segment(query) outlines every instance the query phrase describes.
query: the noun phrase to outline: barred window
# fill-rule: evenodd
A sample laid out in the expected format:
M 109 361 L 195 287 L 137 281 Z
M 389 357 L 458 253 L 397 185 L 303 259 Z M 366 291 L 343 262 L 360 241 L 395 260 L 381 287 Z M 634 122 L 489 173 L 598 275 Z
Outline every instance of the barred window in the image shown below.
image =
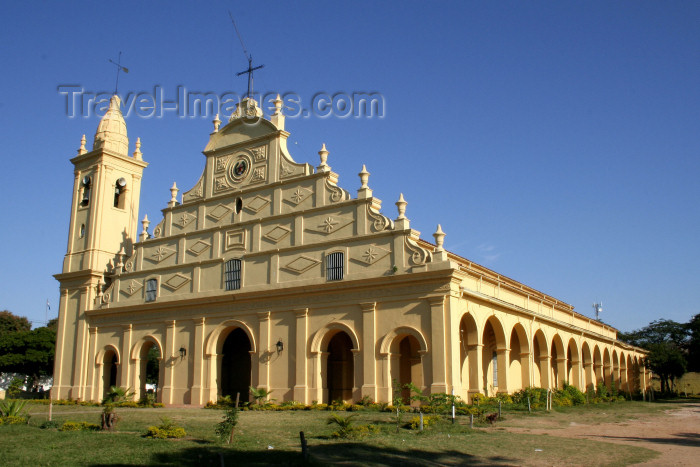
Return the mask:
M 344 266 L 344 256 L 342 252 L 336 252 L 330 254 L 326 256 L 326 275 L 328 281 L 339 280 L 343 280 Z
M 225 290 L 237 290 L 241 288 L 241 259 L 230 259 L 225 264 Z
M 150 279 L 146 281 L 146 296 L 145 298 L 146 302 L 156 301 L 158 283 L 157 279 Z

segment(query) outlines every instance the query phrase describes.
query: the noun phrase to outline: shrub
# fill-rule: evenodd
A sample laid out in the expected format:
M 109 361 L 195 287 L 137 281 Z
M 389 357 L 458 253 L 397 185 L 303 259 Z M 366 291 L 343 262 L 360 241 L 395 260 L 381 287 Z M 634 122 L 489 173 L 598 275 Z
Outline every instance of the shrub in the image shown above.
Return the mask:
M 217 424 L 215 432 L 221 440 L 229 444 L 231 443 L 233 436 L 233 431 L 238 421 L 238 408 L 234 405 L 227 407 L 222 421 Z
M 352 423 L 352 419 L 356 416 L 355 414 L 343 417 L 334 413 L 327 419 L 327 424 L 330 425 L 334 424 L 338 427 L 337 431 L 333 432 L 331 436 L 338 438 L 346 438 L 350 436 L 350 434 Z
M 93 424 L 86 422 L 81 422 L 65 421 L 58 431 L 96 431 L 100 430 L 100 425 Z
M 358 404 L 364 406 L 364 407 L 368 407 L 374 404 L 374 403 L 371 397 L 367 395 L 365 395 L 359 402 L 358 400 Z
M 440 416 L 428 415 L 423 417 L 423 424 L 424 428 L 434 425 L 440 421 Z M 415 430 L 420 428 L 420 416 L 415 416 L 410 420 L 407 427 Z
M 360 438 L 374 434 L 380 433 L 381 429 L 378 425 L 370 424 L 359 424 L 361 425 L 352 426 L 349 431 L 348 437 L 353 438 Z
M 178 426 L 172 422 L 172 420 L 167 417 L 161 417 L 161 424 L 158 426 L 149 426 L 144 437 L 155 438 L 155 439 L 182 438 L 186 436 L 184 428 Z
M 40 425 L 41 430 L 42 429 L 54 429 L 59 428 L 60 424 L 57 421 L 53 420 L 48 420 L 44 422 Z
M 19 400 L 14 400 L 10 401 L 0 400 L 0 417 L 17 417 L 22 416 L 27 402 Z
M 579 390 L 574 386 L 565 384 L 562 392 L 566 394 L 567 398 L 570 399 L 573 405 L 581 405 L 586 403 L 586 396 Z
M 8 425 L 27 424 L 30 416 L 19 416 L 9 415 L 11 416 L 0 417 L 0 425 Z

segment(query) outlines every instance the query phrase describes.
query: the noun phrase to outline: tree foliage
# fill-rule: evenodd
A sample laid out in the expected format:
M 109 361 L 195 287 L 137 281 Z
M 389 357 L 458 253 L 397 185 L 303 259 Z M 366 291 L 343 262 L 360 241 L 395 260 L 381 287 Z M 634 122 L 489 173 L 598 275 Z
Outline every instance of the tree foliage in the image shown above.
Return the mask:
M 52 374 L 53 370 L 56 336 L 56 332 L 48 328 L 44 327 L 31 330 L 25 330 L 0 334 L 0 372 L 23 374 L 29 376 L 28 386 L 32 386 L 36 379 Z
M 9 333 L 24 331 L 29 331 L 31 328 L 31 324 L 27 318 L 15 315 L 8 310 L 0 311 L 0 336 Z
M 646 364 L 660 379 L 662 392 L 673 391 L 675 380 L 683 376 L 687 369 L 697 370 L 699 366 L 698 357 L 700 341 L 700 315 L 696 315 L 687 323 L 680 323 L 670 320 L 664 319 L 652 321 L 648 326 L 628 333 L 619 332 L 618 339 L 645 349 L 649 351 L 646 360 Z

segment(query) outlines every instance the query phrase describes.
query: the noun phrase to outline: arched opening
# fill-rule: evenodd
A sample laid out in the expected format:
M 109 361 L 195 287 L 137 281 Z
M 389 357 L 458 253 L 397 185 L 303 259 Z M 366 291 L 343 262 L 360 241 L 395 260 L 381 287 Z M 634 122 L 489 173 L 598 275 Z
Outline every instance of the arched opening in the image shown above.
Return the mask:
M 508 365 L 506 359 L 506 348 L 505 339 L 501 325 L 495 318 L 492 317 L 487 320 L 483 333 L 483 352 L 482 357 L 483 379 L 483 386 L 488 396 L 494 396 L 499 392 L 507 392 L 507 381 Z
M 461 396 L 463 400 L 468 401 L 470 393 L 480 393 L 478 367 L 478 334 L 476 322 L 470 314 L 465 314 L 460 321 L 460 355 L 462 392 Z
M 105 353 L 103 363 L 103 398 L 109 393 L 112 386 L 118 386 L 118 382 L 117 378 L 118 374 L 117 370 L 119 362 L 116 352 L 113 350 L 107 350 Z
M 161 364 L 162 356 L 158 346 L 153 340 L 147 340 L 142 346 L 139 353 L 138 364 L 138 387 L 136 393 L 137 398 L 141 399 L 151 393 L 154 401 L 160 401 L 161 377 Z
M 636 361 L 629 354 L 627 362 L 629 392 L 635 392 L 639 391 L 639 380 Z
M 594 385 L 593 379 L 594 379 L 592 358 L 591 354 L 590 347 L 587 342 L 584 342 L 582 346 L 582 353 L 583 375 L 583 380 L 582 382 L 583 390 L 591 390 Z
M 527 336 L 525 331 L 521 324 L 516 324 L 511 332 L 510 341 L 509 370 L 509 392 L 517 391 L 530 385 L 529 376 L 529 352 Z
M 411 383 L 421 390 L 423 383 L 423 374 L 421 361 L 421 357 L 419 353 L 420 345 L 418 341 L 414 336 L 409 335 L 399 339 L 399 374 L 398 380 L 402 389 L 402 398 L 404 404 L 410 404 L 411 390 L 405 386 Z
M 620 352 L 619 361 L 619 375 L 620 381 L 619 385 L 621 390 L 626 392 L 629 391 L 628 383 L 627 362 L 627 358 L 624 353 Z
M 603 352 L 603 373 L 604 383 L 609 389 L 611 388 L 612 374 L 612 361 L 609 350 L 606 347 Z
M 353 392 L 354 378 L 353 344 L 351 338 L 344 331 L 338 331 L 330 340 L 328 344 L 327 377 L 328 403 L 339 400 L 346 401 L 351 401 Z
M 538 387 L 545 388 L 549 387 L 549 381 L 548 377 L 550 373 L 549 366 L 549 352 L 548 354 L 546 339 L 542 330 L 537 330 L 533 339 L 533 386 Z
M 551 388 L 563 388 L 564 380 L 566 378 L 567 372 L 566 364 L 567 362 L 566 355 L 561 337 L 556 333 L 553 338 L 552 344 L 550 352 L 551 356 Z
M 220 392 L 222 396 L 229 396 L 235 400 L 236 394 L 240 394 L 240 402 L 249 402 L 249 388 L 252 384 L 251 379 L 251 343 L 245 331 L 241 328 L 234 328 L 225 338 L 221 352 L 220 383 Z
M 599 382 L 604 382 L 604 374 L 603 363 L 601 353 L 599 348 L 596 344 L 593 352 L 593 356 L 594 376 L 592 382 L 596 389 Z
M 568 384 L 572 385 L 581 390 L 580 373 L 580 360 L 578 346 L 573 338 L 569 340 L 567 348 L 567 380 Z

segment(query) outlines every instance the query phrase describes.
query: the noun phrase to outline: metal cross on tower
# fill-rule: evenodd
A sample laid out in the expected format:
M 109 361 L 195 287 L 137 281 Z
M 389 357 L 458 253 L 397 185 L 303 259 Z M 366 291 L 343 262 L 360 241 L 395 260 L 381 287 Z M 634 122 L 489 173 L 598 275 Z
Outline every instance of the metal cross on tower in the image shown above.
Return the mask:
M 260 69 L 264 67 L 264 64 L 256 67 L 252 67 L 252 56 L 248 56 L 248 61 L 249 65 L 247 70 L 237 73 L 237 76 L 240 76 L 244 74 L 248 74 L 248 82 L 247 97 L 252 97 L 253 87 L 253 72 Z
M 125 74 L 129 72 L 128 68 L 125 67 L 121 65 L 121 56 L 122 52 L 120 51 L 119 53 L 118 60 L 119 61 L 115 62 L 111 59 L 109 59 L 109 63 L 110 62 L 116 66 L 117 66 L 116 81 L 114 94 L 118 94 L 118 86 L 119 72 L 124 70 Z

